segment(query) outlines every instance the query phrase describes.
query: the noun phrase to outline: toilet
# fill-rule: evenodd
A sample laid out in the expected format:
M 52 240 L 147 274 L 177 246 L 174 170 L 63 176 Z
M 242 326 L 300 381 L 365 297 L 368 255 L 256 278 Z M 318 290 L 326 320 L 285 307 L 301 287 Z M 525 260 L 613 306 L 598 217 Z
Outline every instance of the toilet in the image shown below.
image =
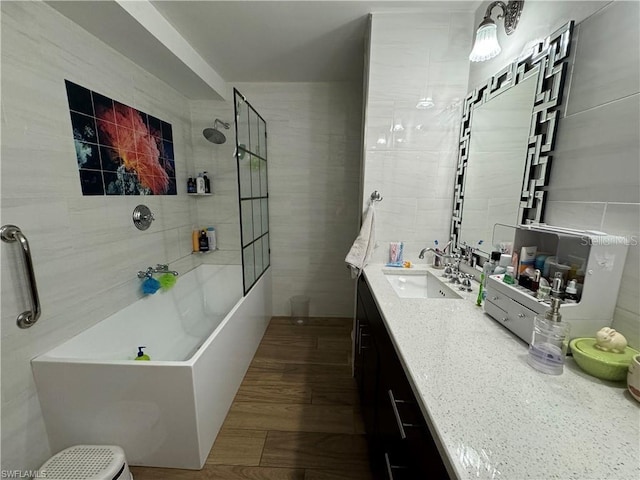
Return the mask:
M 35 478 L 45 478 L 49 480 L 134 480 L 129 470 L 124 451 L 121 447 L 104 445 L 76 445 L 63 450 L 52 457 L 41 466 Z

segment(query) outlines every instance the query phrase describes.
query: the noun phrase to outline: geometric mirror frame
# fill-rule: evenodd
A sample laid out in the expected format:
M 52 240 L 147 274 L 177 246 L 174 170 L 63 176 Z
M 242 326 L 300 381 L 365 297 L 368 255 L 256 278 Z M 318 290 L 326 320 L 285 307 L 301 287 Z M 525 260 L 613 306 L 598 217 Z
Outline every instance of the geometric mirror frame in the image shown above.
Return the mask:
M 522 185 L 519 202 L 518 224 L 538 223 L 543 221 L 547 187 L 558 125 L 570 50 L 570 45 L 574 22 L 570 21 L 544 40 L 533 47 L 528 55 L 508 65 L 466 96 L 463 105 L 453 203 L 453 212 L 451 224 L 451 239 L 454 246 L 458 247 L 462 221 L 465 191 L 465 176 L 467 169 L 473 110 L 491 99 L 534 75 L 538 74 L 530 126 Z

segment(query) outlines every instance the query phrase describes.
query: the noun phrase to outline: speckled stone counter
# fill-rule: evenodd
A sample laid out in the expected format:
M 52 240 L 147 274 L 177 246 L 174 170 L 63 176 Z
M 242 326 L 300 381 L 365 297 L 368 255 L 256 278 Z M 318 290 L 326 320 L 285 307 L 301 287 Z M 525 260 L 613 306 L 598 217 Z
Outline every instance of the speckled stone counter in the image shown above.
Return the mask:
M 365 275 L 427 421 L 434 435 L 450 472 L 461 479 L 635 479 L 640 479 L 640 404 L 631 397 L 624 383 L 605 382 L 585 374 L 570 357 L 561 376 L 550 376 L 534 370 L 526 363 L 527 345 L 487 315 L 475 303 L 478 285 L 474 283 L 474 290 L 463 299 L 399 299 L 385 277 L 383 265 L 371 265 L 365 268 Z M 420 265 L 406 273 L 428 269 Z M 442 271 L 431 270 L 438 277 Z

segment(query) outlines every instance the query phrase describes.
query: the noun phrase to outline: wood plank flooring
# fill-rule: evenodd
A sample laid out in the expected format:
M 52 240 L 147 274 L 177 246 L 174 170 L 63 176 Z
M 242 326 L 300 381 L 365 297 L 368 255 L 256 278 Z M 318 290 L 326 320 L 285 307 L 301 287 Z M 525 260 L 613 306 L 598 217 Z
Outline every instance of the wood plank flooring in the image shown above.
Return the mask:
M 351 375 L 351 319 L 325 318 L 312 318 L 305 326 L 291 325 L 289 317 L 273 317 L 239 389 L 202 471 L 138 467 L 130 468 L 136 480 L 372 480 L 368 462 L 368 455 L 355 382 Z

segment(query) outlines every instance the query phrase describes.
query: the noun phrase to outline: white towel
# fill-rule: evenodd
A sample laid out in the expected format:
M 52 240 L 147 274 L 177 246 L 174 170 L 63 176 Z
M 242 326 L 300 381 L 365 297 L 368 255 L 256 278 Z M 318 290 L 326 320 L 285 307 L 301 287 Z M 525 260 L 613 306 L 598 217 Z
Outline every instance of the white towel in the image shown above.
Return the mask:
M 360 232 L 345 259 L 345 261 L 350 269 L 352 278 L 355 278 L 359 276 L 371 257 L 375 246 L 375 210 L 371 204 L 365 214 Z

